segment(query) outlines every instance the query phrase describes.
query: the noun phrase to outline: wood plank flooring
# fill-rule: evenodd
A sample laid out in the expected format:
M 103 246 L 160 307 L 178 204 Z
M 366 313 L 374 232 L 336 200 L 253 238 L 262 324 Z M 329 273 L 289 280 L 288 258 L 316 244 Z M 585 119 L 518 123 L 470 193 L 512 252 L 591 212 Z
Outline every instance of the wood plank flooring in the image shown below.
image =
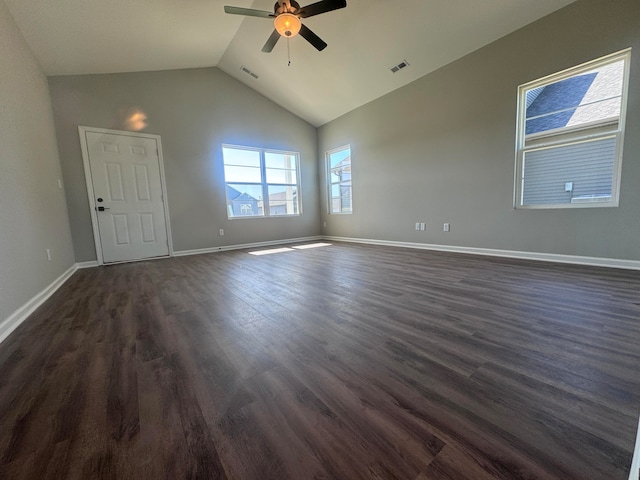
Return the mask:
M 561 265 L 374 246 L 335 244 L 327 247 L 260 256 L 237 251 L 80 270 L 0 346 L 0 479 L 208 479 L 271 480 L 338 479 L 483 480 L 498 479 L 627 480 L 640 407 L 640 272 Z

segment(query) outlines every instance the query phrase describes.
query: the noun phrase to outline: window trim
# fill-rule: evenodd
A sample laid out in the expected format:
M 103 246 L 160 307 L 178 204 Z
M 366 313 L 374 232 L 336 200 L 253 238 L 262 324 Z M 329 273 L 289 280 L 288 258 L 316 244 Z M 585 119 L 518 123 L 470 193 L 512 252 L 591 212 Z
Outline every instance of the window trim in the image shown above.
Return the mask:
M 351 144 L 345 144 L 345 145 L 331 149 L 325 152 L 325 167 L 326 183 L 327 201 L 326 203 L 328 215 L 352 215 L 354 210 L 353 203 L 353 175 L 350 183 L 351 185 L 351 212 L 332 212 L 332 185 L 340 185 L 341 182 L 331 182 L 331 173 L 330 156 L 335 153 L 349 149 L 350 165 L 352 170 L 353 168 Z
M 513 208 L 526 210 L 619 207 L 619 202 L 627 108 L 631 57 L 631 47 L 626 49 L 601 57 L 518 86 L 517 107 Z M 611 200 L 606 202 L 546 204 L 523 205 L 523 165 L 526 152 L 608 138 L 606 137 L 616 137 L 616 147 L 612 183 Z M 528 139 L 530 143 L 526 146 L 526 91 L 564 80 L 615 62 L 624 59 L 620 113 L 617 121 L 611 118 L 586 123 L 573 127 L 567 127 L 531 134 Z
M 301 180 L 300 163 L 300 153 L 298 152 L 230 144 L 223 143 L 220 150 L 222 157 L 222 165 L 225 195 L 225 208 L 228 220 L 259 219 L 300 217 L 303 215 L 302 208 Z M 290 155 L 295 157 L 296 165 L 296 183 L 297 193 L 296 197 L 298 206 L 296 214 L 270 214 L 268 191 L 269 186 L 291 186 L 294 184 L 271 183 L 267 183 L 265 154 L 267 153 Z M 260 157 L 260 172 L 262 183 L 250 182 L 227 182 L 224 170 L 225 165 L 224 152 L 224 148 L 258 152 Z M 248 215 L 230 216 L 229 207 L 228 186 L 233 184 L 251 185 L 260 186 L 263 194 L 263 205 L 264 215 Z

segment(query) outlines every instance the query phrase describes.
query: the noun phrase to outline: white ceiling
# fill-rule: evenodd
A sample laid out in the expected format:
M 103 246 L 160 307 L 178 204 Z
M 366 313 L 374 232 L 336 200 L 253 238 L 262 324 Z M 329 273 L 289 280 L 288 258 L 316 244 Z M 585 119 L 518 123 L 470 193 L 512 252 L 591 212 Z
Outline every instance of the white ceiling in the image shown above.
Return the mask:
M 304 23 L 329 44 L 324 51 L 318 52 L 299 36 L 290 40 L 291 66 L 287 66 L 287 42 L 282 38 L 270 54 L 261 53 L 261 48 L 273 29 L 272 20 L 224 14 L 223 5 L 272 10 L 275 0 L 4 0 L 46 74 L 55 75 L 141 71 L 216 66 L 315 126 L 319 126 L 402 86 L 574 1 L 567 0 L 348 0 L 348 8 L 305 19 Z M 393 75 L 388 69 L 406 58 L 411 66 Z M 242 64 L 260 76 L 255 79 L 241 71 Z M 299 1 L 303 6 L 314 1 Z

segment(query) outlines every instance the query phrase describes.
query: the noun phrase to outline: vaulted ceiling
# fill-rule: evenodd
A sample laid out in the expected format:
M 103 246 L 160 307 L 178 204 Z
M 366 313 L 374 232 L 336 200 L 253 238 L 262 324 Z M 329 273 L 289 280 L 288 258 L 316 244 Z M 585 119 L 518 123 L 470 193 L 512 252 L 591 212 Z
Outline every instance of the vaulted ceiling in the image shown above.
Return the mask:
M 286 41 L 280 40 L 271 54 L 260 51 L 274 27 L 270 19 L 224 14 L 223 5 L 229 5 L 273 11 L 274 0 L 56 0 L 4 0 L 46 74 L 53 75 L 127 72 L 216 66 L 315 126 L 319 126 L 439 68 L 576 0 L 349 0 L 346 8 L 305 19 L 304 23 L 329 44 L 321 53 L 299 36 Z M 389 68 L 404 60 L 411 65 L 393 74 Z M 244 72 L 242 66 L 255 73 L 258 79 Z

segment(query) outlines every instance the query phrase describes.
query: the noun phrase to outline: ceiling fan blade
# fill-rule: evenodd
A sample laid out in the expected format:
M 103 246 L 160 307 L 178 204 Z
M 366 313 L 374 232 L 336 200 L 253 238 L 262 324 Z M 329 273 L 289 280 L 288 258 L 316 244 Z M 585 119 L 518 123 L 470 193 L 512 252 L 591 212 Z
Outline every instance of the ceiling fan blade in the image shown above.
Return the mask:
M 346 0 L 323 0 L 318 2 L 308 5 L 299 9 L 295 14 L 301 18 L 307 18 L 316 15 L 339 9 L 344 8 L 347 6 Z
M 271 52 L 281 36 L 275 28 L 273 32 L 265 44 L 262 49 L 262 52 L 269 53 Z
M 224 9 L 225 13 L 230 14 L 243 15 L 248 16 L 268 18 L 273 18 L 274 16 L 273 12 L 252 9 L 230 6 L 225 6 Z
M 312 31 L 307 27 L 303 24 L 299 33 L 305 39 L 319 51 L 321 51 L 327 47 L 327 43 L 326 43 Z

